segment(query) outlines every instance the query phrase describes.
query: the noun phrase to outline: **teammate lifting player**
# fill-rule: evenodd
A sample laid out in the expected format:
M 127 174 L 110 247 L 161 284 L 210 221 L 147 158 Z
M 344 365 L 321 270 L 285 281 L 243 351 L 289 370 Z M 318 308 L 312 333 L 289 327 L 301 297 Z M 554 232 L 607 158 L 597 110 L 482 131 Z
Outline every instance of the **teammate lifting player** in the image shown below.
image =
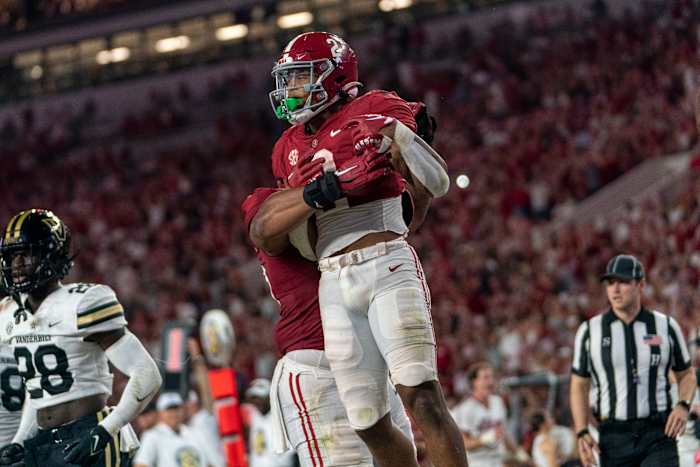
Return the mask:
M 411 444 L 390 422 L 386 380 L 389 373 L 406 407 L 425 436 L 428 453 L 434 466 L 467 466 L 462 439 L 448 411 L 437 378 L 434 336 L 430 314 L 430 296 L 416 252 L 403 240 L 408 230 L 401 214 L 401 193 L 405 182 L 436 197 L 444 195 L 450 185 L 443 160 L 423 140 L 414 134 L 415 124 L 409 105 L 392 92 L 374 91 L 358 96 L 357 61 L 354 51 L 339 37 L 327 33 L 315 32 L 299 35 L 286 46 L 273 71 L 277 86 L 270 96 L 276 114 L 294 125 L 283 134 L 273 149 L 272 164 L 275 178 L 296 187 L 272 194 L 261 207 L 250 234 L 258 246 L 272 256 L 284 252 L 288 232 L 314 215 L 317 238 L 315 250 L 321 272 L 319 296 L 326 354 L 350 423 L 382 467 L 416 465 Z M 381 170 L 382 176 L 368 185 L 358 186 L 366 173 Z M 389 156 L 395 170 L 386 171 L 381 162 Z

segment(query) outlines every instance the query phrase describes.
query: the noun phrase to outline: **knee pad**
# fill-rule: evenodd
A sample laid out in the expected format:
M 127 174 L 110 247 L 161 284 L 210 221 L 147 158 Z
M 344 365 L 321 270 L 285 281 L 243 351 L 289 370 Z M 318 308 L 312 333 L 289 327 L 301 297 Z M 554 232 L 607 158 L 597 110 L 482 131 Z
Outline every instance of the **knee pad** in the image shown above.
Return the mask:
M 345 407 L 349 424 L 354 430 L 364 430 L 372 427 L 384 416 L 389 412 L 389 408 L 386 384 L 387 371 L 376 371 L 370 372 L 366 370 L 361 374 L 355 371 L 353 375 L 344 375 L 336 379 L 341 399 Z
M 400 385 L 408 387 L 415 387 L 425 382 L 438 380 L 436 358 L 436 349 L 434 345 L 426 344 L 419 344 L 396 350 L 387 356 L 387 362 L 390 368 L 391 379 L 394 385 Z
M 328 448 L 328 458 L 325 465 L 332 466 L 373 466 L 373 461 L 372 456 L 367 447 L 348 423 L 344 417 L 333 422 L 330 436 L 331 442 Z
M 384 341 L 383 345 L 388 351 L 399 346 L 425 342 L 434 343 L 434 337 L 431 318 L 426 296 L 422 290 L 414 287 L 405 287 L 388 291 L 375 298 L 371 311 L 373 315 L 370 319 L 374 321 L 373 327 L 375 332 Z

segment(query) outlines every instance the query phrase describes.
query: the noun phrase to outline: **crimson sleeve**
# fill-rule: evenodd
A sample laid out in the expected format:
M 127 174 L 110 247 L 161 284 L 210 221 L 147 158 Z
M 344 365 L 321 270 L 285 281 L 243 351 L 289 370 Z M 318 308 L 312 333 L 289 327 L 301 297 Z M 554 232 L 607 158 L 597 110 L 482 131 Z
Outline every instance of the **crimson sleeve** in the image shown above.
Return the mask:
M 243 202 L 241 208 L 246 226 L 246 230 L 249 230 L 253 219 L 266 199 L 274 193 L 280 190 L 271 188 L 257 188 L 254 192 L 247 196 Z
M 289 156 L 286 152 L 292 147 L 294 147 L 293 141 L 293 131 L 294 127 L 291 127 L 282 134 L 274 145 L 272 153 L 271 162 L 273 174 L 276 180 L 286 180 L 289 174 L 290 170 L 288 163 Z
M 399 97 L 395 92 L 380 91 L 371 96 L 371 113 L 392 117 L 400 121 L 414 132 L 416 131 L 416 126 L 415 117 L 411 107 L 408 102 Z

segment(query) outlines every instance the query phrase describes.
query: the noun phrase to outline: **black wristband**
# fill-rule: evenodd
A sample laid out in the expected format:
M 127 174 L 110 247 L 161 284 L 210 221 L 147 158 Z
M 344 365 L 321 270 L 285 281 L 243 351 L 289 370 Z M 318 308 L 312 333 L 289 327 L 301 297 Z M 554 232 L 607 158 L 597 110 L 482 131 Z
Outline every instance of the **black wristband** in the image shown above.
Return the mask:
M 688 401 L 684 400 L 679 400 L 677 404 L 677 405 L 682 407 L 689 413 L 690 413 L 691 407 L 690 403 Z
M 305 185 L 303 192 L 303 198 L 306 204 L 315 209 L 322 209 L 326 210 L 335 207 L 335 201 L 339 199 L 342 195 L 337 177 L 334 173 L 329 171 L 324 174 L 313 181 Z
M 576 437 L 579 439 L 583 437 L 584 436 L 589 434 L 589 432 L 588 428 L 585 428 L 576 433 Z

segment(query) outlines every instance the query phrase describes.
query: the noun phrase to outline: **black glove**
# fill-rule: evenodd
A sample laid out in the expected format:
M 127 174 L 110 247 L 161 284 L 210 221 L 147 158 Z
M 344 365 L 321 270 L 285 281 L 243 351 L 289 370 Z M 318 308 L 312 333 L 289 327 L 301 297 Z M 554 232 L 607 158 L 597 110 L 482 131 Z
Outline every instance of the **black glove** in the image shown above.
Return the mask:
M 309 206 L 315 209 L 322 209 L 327 210 L 335 207 L 335 202 L 343 196 L 338 178 L 333 172 L 328 171 L 321 176 L 306 184 L 303 191 L 303 199 Z
M 64 448 L 64 461 L 69 464 L 90 465 L 96 461 L 98 456 L 103 452 L 111 440 L 111 437 L 104 427 L 98 425 L 90 431 L 88 435 L 81 439 L 71 443 Z
M 414 117 L 417 125 L 416 134 L 422 138 L 428 145 L 432 145 L 437 129 L 437 122 L 435 118 L 427 112 L 427 107 L 422 103 L 411 103 L 412 111 L 414 111 Z M 415 110 L 413 109 L 415 104 Z
M 16 443 L 12 443 L 3 447 L 0 451 L 0 466 L 24 467 L 25 450 L 21 444 Z

